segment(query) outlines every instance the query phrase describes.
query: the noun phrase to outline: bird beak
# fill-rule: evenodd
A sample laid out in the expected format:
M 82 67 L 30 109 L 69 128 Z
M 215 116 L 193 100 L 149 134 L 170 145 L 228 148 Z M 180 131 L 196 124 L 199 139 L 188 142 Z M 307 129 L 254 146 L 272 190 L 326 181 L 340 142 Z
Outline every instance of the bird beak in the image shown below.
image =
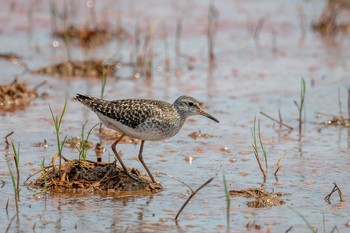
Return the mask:
M 200 108 L 198 108 L 198 114 L 199 114 L 208 118 L 218 123 L 220 122 L 215 118 Z

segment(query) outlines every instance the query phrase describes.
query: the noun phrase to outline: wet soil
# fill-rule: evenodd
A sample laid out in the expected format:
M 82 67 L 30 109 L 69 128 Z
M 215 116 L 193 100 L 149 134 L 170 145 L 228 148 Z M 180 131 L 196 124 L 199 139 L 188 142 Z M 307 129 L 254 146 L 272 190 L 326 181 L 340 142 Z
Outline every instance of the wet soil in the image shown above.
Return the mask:
M 250 189 L 238 190 L 230 190 L 229 193 L 232 196 L 242 196 L 248 198 L 255 198 L 255 200 L 253 201 L 249 201 L 247 204 L 248 207 L 255 208 L 264 208 L 282 205 L 286 203 L 278 197 L 285 196 L 285 194 L 281 193 L 272 193 L 268 192 L 262 188 L 248 188 Z
M 109 76 L 113 76 L 116 71 L 116 67 L 117 63 L 107 63 L 102 60 L 87 60 L 83 61 L 70 61 L 62 63 L 51 65 L 44 67 L 31 71 L 34 74 L 39 74 L 44 75 L 42 74 L 50 75 L 68 77 L 95 77 L 100 79 L 104 75 Z
M 78 27 L 71 25 L 66 30 L 58 31 L 53 31 L 53 36 L 61 39 L 64 41 L 68 40 L 81 46 L 89 48 L 102 45 L 107 43 L 113 39 L 117 39 L 124 40 L 131 36 L 122 28 L 118 28 L 112 31 L 108 27 L 104 26 L 98 26 L 91 28 L 86 26 L 84 27 Z
M 60 170 L 59 165 L 53 163 L 37 172 L 41 174 L 38 178 L 31 182 L 27 183 L 30 187 L 40 189 L 45 191 L 58 192 L 86 193 L 109 194 L 117 196 L 119 198 L 136 195 L 148 195 L 154 193 L 160 192 L 163 187 L 159 184 L 153 184 L 151 180 L 146 175 L 142 174 L 136 169 L 130 169 L 130 173 L 135 177 L 134 179 L 130 177 L 123 171 L 121 167 L 116 166 L 116 162 L 110 163 L 96 162 L 85 160 L 67 160 L 62 165 Z
M 4 111 L 11 112 L 12 112 L 26 108 L 28 106 L 32 99 L 38 97 L 38 93 L 37 93 L 36 89 L 31 88 L 25 83 L 18 82 L 15 80 L 12 84 L 8 85 L 0 85 L 0 112 Z
M 21 111 L 0 111 L 0 181 L 2 210 L 0 214 L 0 231 L 5 232 L 158 232 L 295 232 L 310 232 L 310 225 L 319 232 L 331 232 L 335 225 L 340 232 L 347 232 L 349 225 L 350 130 L 347 126 L 349 74 L 350 36 L 347 31 L 336 27 L 350 23 L 348 8 L 341 8 L 334 21 L 321 20 L 327 5 L 327 1 L 263 1 L 213 1 L 213 7 L 204 1 L 85 1 L 53 1 L 59 14 L 55 15 L 47 2 L 17 0 L 4 3 L 0 9 L 0 42 L 2 49 L 0 76 L 1 85 L 12 85 L 15 78 L 32 89 L 44 82 L 42 89 L 49 98 L 32 98 Z M 205 110 L 218 119 L 221 124 L 215 124 L 200 116 L 191 116 L 176 137 L 158 142 L 146 141 L 143 154 L 145 162 L 164 188 L 161 192 L 152 193 L 150 185 L 145 183 L 145 191 L 133 191 L 126 197 L 107 189 L 107 180 L 119 188 L 118 181 L 125 179 L 131 190 L 133 181 L 129 181 L 119 169 L 110 146 L 119 135 L 113 131 L 94 129 L 89 138 L 92 147 L 87 150 L 87 160 L 79 162 L 78 144 L 83 124 L 87 130 L 99 123 L 97 115 L 72 99 L 78 93 L 100 97 L 102 89 L 103 61 L 111 61 L 103 95 L 105 99 L 148 98 L 172 102 L 181 95 L 190 95 L 203 102 Z M 66 99 L 67 105 L 60 132 L 61 138 L 72 138 L 72 146 L 62 148 L 67 161 L 62 165 L 69 171 L 64 178 L 57 173 L 57 159 L 55 170 L 50 167 L 52 156 L 57 153 L 56 135 L 49 107 L 56 113 L 60 113 Z M 135 175 L 146 172 L 138 160 L 139 142 L 127 138 L 116 147 L 121 152 L 124 163 Z M 20 148 L 19 166 L 20 202 L 16 204 L 10 170 L 17 175 L 12 148 L 4 142 L 4 137 L 13 131 L 8 140 Z M 254 154 L 252 133 L 254 118 L 260 121 L 261 138 L 257 137 L 258 153 L 267 175 L 265 184 Z M 58 25 L 84 25 L 71 27 L 70 39 L 52 36 L 52 18 L 57 16 Z M 199 187 L 217 171 L 218 167 L 222 167 L 215 178 L 195 195 L 184 209 L 175 223 L 174 218 L 191 193 L 191 187 Z M 301 77 L 306 81 L 305 106 L 299 131 L 299 113 L 294 103 L 300 101 Z M 48 177 L 53 178 L 50 187 L 56 191 L 41 192 L 44 187 L 42 164 Z M 228 203 L 224 187 L 224 174 L 228 190 L 243 190 L 244 196 L 230 195 Z M 329 33 L 316 32 L 312 26 L 320 22 L 328 23 Z M 37 188 L 24 185 L 26 178 L 36 172 L 30 183 L 39 178 Z M 128 37 L 121 39 L 114 33 L 119 27 L 128 31 Z M 341 202 L 337 190 L 329 197 L 335 183 L 344 197 Z M 113 33 L 105 40 L 95 39 L 98 33 L 104 34 Z M 265 192 L 252 189 L 246 187 L 264 187 Z M 260 138 L 266 152 L 266 162 L 260 143 Z M 290 195 L 278 196 L 274 190 Z M 104 22 L 110 22 L 108 27 L 99 26 Z M 89 180 L 93 174 L 98 176 L 94 181 Z M 330 114 L 320 118 L 319 112 Z M 325 128 L 324 121 L 330 121 L 330 125 Z M 102 179 L 109 172 L 108 180 Z M 104 162 L 96 162 L 96 156 Z M 256 204 L 264 208 L 253 208 Z M 277 122 L 265 116 L 272 116 Z
M 349 5 L 350 5 L 348 1 L 340 1 L 328 0 L 327 5 L 323 11 L 322 15 L 320 17 L 319 21 L 313 24 L 312 26 L 315 31 L 317 31 L 323 35 L 329 35 L 337 33 L 349 33 L 350 31 L 350 24 L 349 22 L 345 23 L 339 23 L 339 14 L 341 11 L 345 11 L 350 9 Z

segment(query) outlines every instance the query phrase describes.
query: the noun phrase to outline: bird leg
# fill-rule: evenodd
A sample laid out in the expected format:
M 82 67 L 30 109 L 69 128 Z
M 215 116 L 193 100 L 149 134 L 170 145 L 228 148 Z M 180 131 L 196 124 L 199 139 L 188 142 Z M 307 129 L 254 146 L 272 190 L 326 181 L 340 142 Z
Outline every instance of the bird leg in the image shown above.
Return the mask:
M 143 166 L 147 172 L 153 183 L 157 183 L 154 178 L 150 171 L 149 170 L 146 164 L 144 163 L 142 155 L 144 143 L 146 141 L 142 140 L 141 143 L 140 149 L 138 157 Z
M 122 139 L 125 135 L 126 134 L 122 134 L 112 145 L 111 147 L 117 159 L 121 165 L 123 169 L 129 177 L 137 181 L 138 180 L 137 178 L 132 176 L 127 169 L 127 168 L 123 162 L 120 155 L 119 154 L 116 150 L 116 146 Z

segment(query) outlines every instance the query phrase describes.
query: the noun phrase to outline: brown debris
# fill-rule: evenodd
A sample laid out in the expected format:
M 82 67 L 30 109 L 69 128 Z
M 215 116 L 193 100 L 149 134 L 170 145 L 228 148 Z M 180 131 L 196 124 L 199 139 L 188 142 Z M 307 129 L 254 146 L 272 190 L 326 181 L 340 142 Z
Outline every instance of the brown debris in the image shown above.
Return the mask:
M 337 185 L 338 184 L 334 183 L 334 187 L 330 193 L 325 197 L 325 202 L 326 200 L 327 204 L 331 204 L 331 203 L 330 199 L 333 193 L 337 191 L 340 199 L 340 202 L 344 202 L 345 201 L 343 197 L 343 195 L 340 189 Z
M 246 225 L 246 229 L 249 231 L 253 229 L 257 230 L 261 230 L 261 225 L 256 223 L 255 220 L 252 222 L 248 222 Z
M 333 119 L 325 121 L 324 123 L 323 121 L 323 125 L 330 126 L 341 126 L 345 127 L 350 128 L 350 119 L 346 119 L 342 117 L 333 117 Z
M 193 139 L 201 138 L 205 138 L 205 139 L 213 137 L 212 135 L 206 133 L 202 133 L 199 131 L 195 131 L 188 135 L 190 137 Z
M 15 81 L 15 82 L 9 85 L 0 85 L 0 111 L 7 111 L 12 112 L 21 109 L 25 108 L 30 102 L 30 101 L 38 96 L 36 89 L 32 89 L 27 86 L 27 84 L 23 83 L 19 83 Z
M 22 58 L 23 57 L 19 55 L 14 53 L 0 53 L 0 59 L 2 59 L 13 62 L 14 61 L 21 60 Z
M 53 32 L 53 36 L 57 37 L 63 40 L 68 39 L 78 43 L 80 46 L 89 48 L 104 44 L 110 41 L 114 37 L 121 39 L 128 38 L 129 34 L 122 28 L 120 27 L 113 31 L 108 29 L 107 27 L 102 26 L 98 27 L 90 28 L 86 26 L 79 28 L 75 26 L 71 25 L 66 30 L 58 31 Z
M 80 148 L 80 145 L 82 141 L 80 137 L 76 136 L 68 138 L 65 141 L 65 146 L 66 146 L 72 149 Z M 85 145 L 87 149 L 93 148 L 92 147 L 95 145 L 90 141 L 85 140 L 85 142 L 84 147 Z
M 79 76 L 86 77 L 94 77 L 101 78 L 104 74 L 108 76 L 113 76 L 116 70 L 117 63 L 115 62 L 110 63 L 106 63 L 102 60 L 96 60 L 76 61 L 73 60 L 66 62 L 52 65 L 40 68 L 36 70 L 32 71 L 32 73 L 37 74 L 45 74 L 58 76 L 75 77 Z
M 116 165 L 116 163 L 101 163 L 85 160 L 68 160 L 62 165 L 61 172 L 61 176 L 57 165 L 52 164 L 44 169 L 30 176 L 28 179 L 41 172 L 41 175 L 35 180 L 27 184 L 29 187 L 36 188 L 40 188 L 44 190 L 55 192 L 68 192 L 81 193 L 92 192 L 100 194 L 113 194 L 119 197 L 134 195 L 145 195 L 162 191 L 162 185 L 152 183 L 147 175 L 141 173 L 136 169 L 130 169 L 129 172 L 139 179 L 137 181 L 131 178 L 124 172 L 122 168 Z
M 240 196 L 248 198 L 255 198 L 255 200 L 247 203 L 247 206 L 253 208 L 267 208 L 275 206 L 277 206 L 285 204 L 285 202 L 278 197 L 280 197 L 286 194 L 280 193 L 270 193 L 265 190 L 262 188 L 248 188 L 250 189 L 238 190 L 231 190 L 230 189 L 229 194 L 233 196 Z
M 39 147 L 46 148 L 51 145 L 46 141 L 48 140 L 45 139 L 41 142 L 31 144 L 35 147 Z
M 348 0 L 328 0 L 328 3 L 321 16 L 318 22 L 313 24 L 312 26 L 313 30 L 317 31 L 323 35 L 333 35 L 338 32 L 346 32 L 344 33 L 350 32 L 350 24 L 348 23 L 337 24 L 337 19 L 339 12 L 343 9 L 349 9 L 350 3 Z

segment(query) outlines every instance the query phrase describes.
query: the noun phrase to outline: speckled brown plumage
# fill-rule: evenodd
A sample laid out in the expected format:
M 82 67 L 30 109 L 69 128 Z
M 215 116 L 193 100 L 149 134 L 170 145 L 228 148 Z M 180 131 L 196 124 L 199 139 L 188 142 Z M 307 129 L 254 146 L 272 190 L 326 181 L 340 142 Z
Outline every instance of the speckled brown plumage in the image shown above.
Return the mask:
M 93 97 L 77 94 L 77 99 L 82 103 L 87 106 L 96 113 L 100 113 L 106 116 L 132 128 L 135 128 L 139 125 L 145 122 L 148 118 L 152 117 L 166 119 L 170 119 L 173 117 L 173 113 L 176 112 L 172 105 L 166 102 L 154 100 L 142 99 L 124 99 L 112 101 L 109 101 Z

